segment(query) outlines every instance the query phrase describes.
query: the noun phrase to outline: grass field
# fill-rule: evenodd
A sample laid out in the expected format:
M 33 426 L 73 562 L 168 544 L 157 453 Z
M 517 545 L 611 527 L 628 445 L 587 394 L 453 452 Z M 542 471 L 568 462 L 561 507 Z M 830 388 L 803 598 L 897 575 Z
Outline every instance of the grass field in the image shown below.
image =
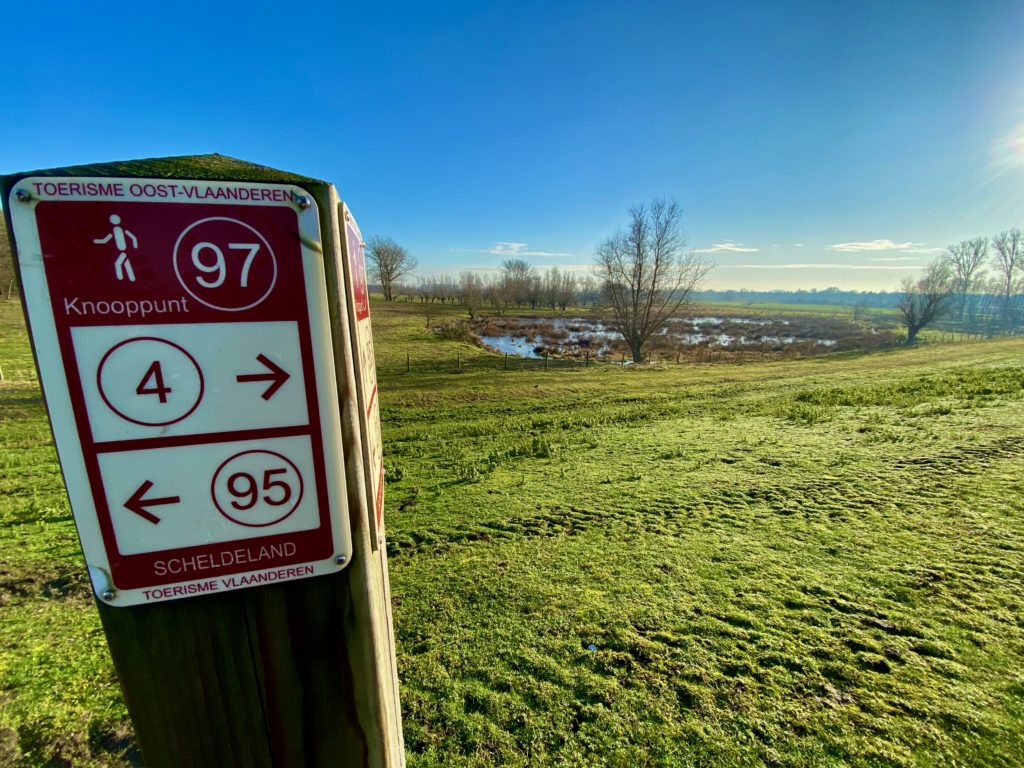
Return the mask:
M 415 304 L 373 305 L 377 349 L 383 374 L 380 381 L 388 485 L 386 513 L 406 738 L 410 766 L 1021 766 L 1024 756 L 1024 339 L 927 345 L 914 349 L 751 364 L 513 371 L 468 366 L 464 372 L 400 373 L 406 353 L 480 360 L 479 348 L 434 338 Z M 0 765 L 131 765 L 131 736 L 89 595 L 38 391 L 27 377 L 0 385 L 0 607 Z M 17 306 L 0 302 L 0 365 L 7 371 L 32 369 Z

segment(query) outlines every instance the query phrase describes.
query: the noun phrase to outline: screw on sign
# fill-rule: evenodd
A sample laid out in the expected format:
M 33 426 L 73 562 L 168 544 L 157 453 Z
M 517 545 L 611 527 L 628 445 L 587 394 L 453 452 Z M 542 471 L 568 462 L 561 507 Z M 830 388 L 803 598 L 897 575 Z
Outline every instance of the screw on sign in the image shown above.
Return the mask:
M 34 184 L 27 178 L 22 188 L 37 189 L 11 210 L 35 348 L 58 350 L 60 355 L 38 357 L 70 497 L 96 592 L 118 606 L 182 596 L 197 582 L 219 591 L 275 579 L 330 573 L 349 560 L 351 550 L 329 316 L 322 256 L 312 245 L 320 241 L 318 214 L 311 197 L 288 185 L 229 182 L 185 182 L 162 185 L 167 194 L 156 199 L 131 194 L 160 186 L 143 180 L 131 185 L 103 179 Z

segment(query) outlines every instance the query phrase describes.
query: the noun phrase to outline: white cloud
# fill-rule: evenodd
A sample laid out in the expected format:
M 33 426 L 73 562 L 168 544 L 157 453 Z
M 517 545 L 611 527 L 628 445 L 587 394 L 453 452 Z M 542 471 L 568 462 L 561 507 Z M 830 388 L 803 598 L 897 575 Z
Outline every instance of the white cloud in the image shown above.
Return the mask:
M 508 242 L 498 242 L 485 252 L 498 255 L 515 254 L 520 254 L 526 247 L 528 243 Z
M 756 252 L 760 249 L 751 247 L 744 247 L 741 245 L 727 241 L 707 248 L 695 249 L 695 253 L 743 253 Z
M 590 262 L 591 263 L 573 264 L 560 264 L 552 265 L 558 267 L 561 271 L 582 272 L 593 272 L 596 268 L 594 263 Z
M 524 256 L 545 257 L 562 257 L 572 255 L 567 253 L 560 252 L 533 251 L 525 250 L 528 244 L 515 242 L 498 242 L 484 252 L 494 255 L 507 256 L 515 256 L 520 257 Z
M 889 239 L 878 239 L 871 241 L 863 241 L 834 244 L 827 247 L 835 251 L 849 252 L 880 251 L 891 250 L 898 250 L 914 248 L 925 245 L 924 243 L 916 243 L 910 242 L 900 243 L 896 243 Z
M 561 252 L 531 251 L 526 250 L 528 244 L 519 242 L 496 242 L 493 246 L 483 249 L 450 248 L 449 252 L 459 252 L 482 253 L 493 255 L 509 257 L 562 257 L 571 256 L 572 254 Z
M 796 243 L 795 242 L 794 247 L 804 247 L 804 243 Z
M 844 252 L 871 252 L 895 250 L 904 254 L 932 254 L 941 253 L 946 249 L 939 247 L 927 247 L 926 243 L 909 242 L 897 243 L 887 239 L 876 239 L 878 240 L 834 244 L 828 247 L 829 249 Z M 901 260 L 899 257 L 871 259 L 874 261 Z
M 455 267 L 444 267 L 426 272 L 420 272 L 416 274 L 448 276 L 458 278 L 463 271 L 469 271 L 486 276 L 499 275 L 502 271 L 502 267 L 491 264 L 472 264 Z M 576 274 L 580 278 L 585 277 L 594 272 L 595 267 L 593 263 L 556 263 L 547 265 L 534 265 L 539 272 L 545 272 L 552 267 L 556 267 L 562 272 L 568 272 Z
M 947 249 L 940 247 L 914 247 L 916 248 L 901 249 L 900 253 L 925 254 L 934 254 L 943 252 Z
M 873 262 L 889 262 L 912 261 L 917 261 L 922 257 L 918 256 L 896 256 L 894 257 L 876 257 L 869 260 Z
M 827 263 L 784 263 L 782 264 L 746 264 L 718 265 L 715 269 L 756 269 L 775 270 L 798 269 L 824 269 L 847 270 L 918 270 L 920 266 L 858 265 Z

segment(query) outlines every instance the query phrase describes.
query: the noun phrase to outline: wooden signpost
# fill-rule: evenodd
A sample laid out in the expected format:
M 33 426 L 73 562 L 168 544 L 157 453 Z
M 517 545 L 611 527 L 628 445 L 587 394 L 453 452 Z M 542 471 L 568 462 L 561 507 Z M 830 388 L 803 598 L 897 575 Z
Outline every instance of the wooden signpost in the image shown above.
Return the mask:
M 67 488 L 106 637 L 147 766 L 402 766 L 404 759 L 382 516 L 384 473 L 362 241 L 354 219 L 329 183 L 214 155 L 146 160 L 17 174 L 3 179 L 3 194 L 33 347 Z

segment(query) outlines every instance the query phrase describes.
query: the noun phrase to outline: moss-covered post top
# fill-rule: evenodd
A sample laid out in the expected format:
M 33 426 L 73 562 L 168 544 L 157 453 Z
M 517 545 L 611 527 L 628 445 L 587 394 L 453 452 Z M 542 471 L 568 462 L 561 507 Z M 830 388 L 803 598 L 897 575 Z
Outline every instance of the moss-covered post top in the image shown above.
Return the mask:
M 87 164 L 15 173 L 7 176 L 8 182 L 31 176 L 76 177 L 108 177 L 247 181 L 273 183 L 292 183 L 300 185 L 327 185 L 325 181 L 214 153 L 212 154 L 178 156 Z

